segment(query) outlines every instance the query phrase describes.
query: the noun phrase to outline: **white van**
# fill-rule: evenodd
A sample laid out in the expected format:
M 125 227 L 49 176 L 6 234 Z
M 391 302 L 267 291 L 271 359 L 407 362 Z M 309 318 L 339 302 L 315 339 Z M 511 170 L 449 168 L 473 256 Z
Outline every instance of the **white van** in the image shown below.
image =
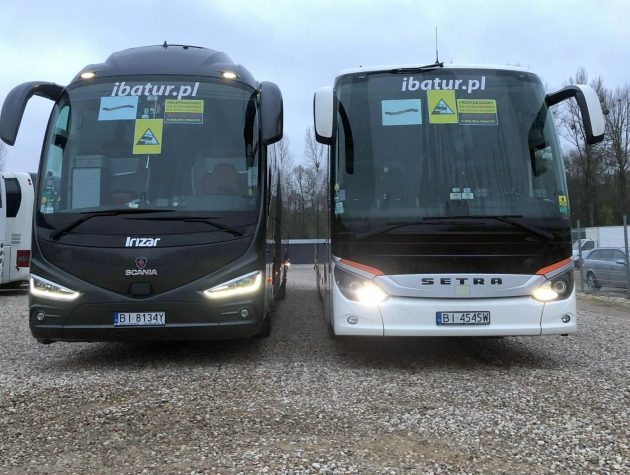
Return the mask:
M 29 173 L 21 172 L 2 172 L 1 192 L 0 233 L 2 244 L 2 263 L 0 283 L 0 288 L 16 288 L 28 282 L 30 269 L 32 217 L 34 201 L 34 190 L 33 179 Z

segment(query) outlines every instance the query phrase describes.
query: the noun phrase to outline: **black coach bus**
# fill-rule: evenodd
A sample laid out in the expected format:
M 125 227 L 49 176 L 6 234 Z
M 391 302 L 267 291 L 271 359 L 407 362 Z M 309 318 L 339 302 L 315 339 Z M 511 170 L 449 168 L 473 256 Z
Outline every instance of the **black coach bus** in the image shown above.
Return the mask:
M 30 326 L 33 336 L 43 343 L 56 341 L 155 340 L 209 339 L 268 335 L 274 301 L 284 295 L 287 269 L 281 244 L 281 199 L 273 144 L 282 138 L 283 110 L 281 92 L 274 83 L 256 81 L 245 67 L 233 63 L 226 54 L 202 47 L 165 45 L 134 48 L 112 54 L 104 63 L 86 66 L 66 87 L 47 82 L 30 82 L 15 87 L 5 99 L 0 118 L 0 139 L 13 146 L 26 104 L 33 94 L 55 101 L 41 155 L 34 219 L 30 289 Z

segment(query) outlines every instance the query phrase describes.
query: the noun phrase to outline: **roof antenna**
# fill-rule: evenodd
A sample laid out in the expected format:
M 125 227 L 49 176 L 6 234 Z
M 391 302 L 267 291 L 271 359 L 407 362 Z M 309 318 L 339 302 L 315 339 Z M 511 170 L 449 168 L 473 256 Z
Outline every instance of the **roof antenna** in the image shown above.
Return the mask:
M 436 58 L 435 63 L 438 64 L 439 64 L 438 45 L 438 29 L 439 28 L 435 27 L 435 40 L 436 54 Z
M 434 65 L 435 66 L 440 67 L 444 67 L 444 63 L 439 61 L 438 46 L 438 29 L 439 28 L 435 27 L 435 43 L 436 59 Z
M 162 47 L 166 49 L 168 46 L 167 41 L 165 40 L 162 46 Z

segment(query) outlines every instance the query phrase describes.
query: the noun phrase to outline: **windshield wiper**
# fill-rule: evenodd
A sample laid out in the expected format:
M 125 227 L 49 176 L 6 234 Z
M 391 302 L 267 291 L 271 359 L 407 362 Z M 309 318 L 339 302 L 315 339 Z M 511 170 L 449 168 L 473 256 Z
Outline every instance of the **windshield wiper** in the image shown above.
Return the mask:
M 355 235 L 354 238 L 360 240 L 370 237 L 386 233 L 393 230 L 412 225 L 427 224 L 430 223 L 416 222 L 399 222 L 395 223 L 387 223 L 387 226 L 378 229 Z
M 205 216 L 161 216 L 157 217 L 135 217 L 131 219 L 137 219 L 159 221 L 176 221 L 191 222 L 206 223 L 231 234 L 240 237 L 244 235 L 244 233 L 232 227 L 213 221 L 221 218 L 213 216 L 209 217 Z
M 86 212 L 81 213 L 83 216 L 77 220 L 71 223 L 57 231 L 49 236 L 54 240 L 58 240 L 60 236 L 70 231 L 86 221 L 94 217 L 109 216 L 114 216 L 124 214 L 154 213 L 161 212 L 169 212 L 174 211 L 169 209 L 152 209 L 130 208 L 129 209 L 109 210 L 105 210 Z
M 404 227 L 413 225 L 432 224 L 425 221 L 419 222 L 396 222 L 386 223 L 386 226 L 381 228 L 353 236 L 359 240 L 378 235 L 387 233 L 387 232 Z M 457 219 L 461 219 L 469 216 L 453 216 L 451 217 L 433 217 L 423 218 L 423 220 L 447 220 L 452 218 Z
M 522 218 L 522 215 L 479 216 L 458 215 L 456 216 L 444 216 L 424 217 L 422 222 L 409 222 L 387 223 L 388 226 L 353 236 L 355 239 L 360 240 L 377 235 L 384 234 L 393 230 L 412 225 L 427 224 L 432 224 L 428 221 L 439 221 L 458 220 L 471 219 L 475 220 L 486 219 L 494 219 L 525 230 L 548 240 L 552 240 L 555 235 L 539 228 L 523 223 L 514 220 L 514 218 Z
M 409 73 L 430 71 L 439 68 L 443 68 L 444 64 L 443 62 L 438 62 L 428 65 L 413 67 L 402 68 L 398 68 L 392 69 L 387 72 L 391 73 Z
M 554 236 L 553 234 L 537 227 L 533 226 L 514 220 L 514 218 L 523 218 L 523 215 L 509 215 L 487 216 L 475 215 L 471 216 L 463 215 L 458 216 L 447 216 L 425 217 L 424 220 L 438 220 L 461 219 L 494 219 L 511 225 L 515 227 L 518 227 L 548 240 L 553 240 Z

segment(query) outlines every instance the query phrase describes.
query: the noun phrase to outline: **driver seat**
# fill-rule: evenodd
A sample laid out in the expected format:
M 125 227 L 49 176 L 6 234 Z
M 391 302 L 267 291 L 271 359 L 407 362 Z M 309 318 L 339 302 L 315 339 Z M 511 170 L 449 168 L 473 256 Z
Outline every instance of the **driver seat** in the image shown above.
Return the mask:
M 227 163 L 222 163 L 217 165 L 211 173 L 209 173 L 203 178 L 202 183 L 203 189 L 205 194 L 223 194 L 240 195 L 244 193 L 244 190 L 242 189 L 239 176 L 232 165 Z

